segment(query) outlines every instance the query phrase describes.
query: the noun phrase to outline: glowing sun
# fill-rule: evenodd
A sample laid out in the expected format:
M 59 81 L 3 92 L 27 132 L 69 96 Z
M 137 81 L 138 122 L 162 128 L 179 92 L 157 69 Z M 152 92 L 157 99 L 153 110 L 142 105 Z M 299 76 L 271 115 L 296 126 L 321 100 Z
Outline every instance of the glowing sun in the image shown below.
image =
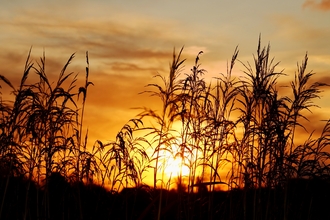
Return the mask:
M 182 162 L 181 158 L 177 158 L 169 157 L 166 161 L 165 174 L 168 176 L 179 176 L 180 174 L 180 168 L 182 171 L 182 176 L 188 176 L 190 171 L 189 170 L 188 166 L 182 164 Z

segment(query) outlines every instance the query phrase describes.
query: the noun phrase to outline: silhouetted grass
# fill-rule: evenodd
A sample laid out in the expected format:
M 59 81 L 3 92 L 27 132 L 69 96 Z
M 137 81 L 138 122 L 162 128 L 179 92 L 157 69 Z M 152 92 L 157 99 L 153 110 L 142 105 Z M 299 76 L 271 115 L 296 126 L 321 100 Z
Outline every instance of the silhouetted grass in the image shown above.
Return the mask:
M 149 83 L 145 92 L 160 99 L 162 105 L 157 109 L 143 108 L 140 114 L 126 123 L 111 142 L 96 140 L 93 146 L 88 146 L 88 132 L 85 128 L 84 119 L 88 88 L 94 84 L 89 81 L 89 58 L 86 52 L 86 72 L 82 86 L 78 86 L 78 75 L 67 71 L 75 55 L 70 56 L 54 82 L 47 76 L 45 55 L 37 62 L 32 61 L 29 52 L 20 83 L 17 87 L 0 74 L 1 86 L 8 86 L 12 92 L 12 100 L 0 100 L 0 219 L 7 219 L 178 219 L 316 219 L 329 218 L 325 201 L 330 195 L 329 186 L 330 182 L 329 152 L 325 151 L 329 144 L 330 121 L 326 118 L 324 129 L 318 138 L 307 132 L 303 122 L 309 119 L 304 114 L 316 106 L 313 101 L 328 84 L 312 81 L 314 73 L 306 71 L 308 59 L 307 53 L 289 85 L 292 93 L 282 97 L 276 82 L 287 73 L 277 70 L 278 63 L 270 58 L 270 46 L 262 47 L 260 37 L 253 64 L 238 61 L 245 69 L 242 76 L 234 78 L 233 73 L 240 51 L 236 47 L 225 74 L 221 73 L 209 83 L 203 78 L 207 71 L 201 67 L 202 51 L 197 54 L 194 65 L 187 74 L 183 70 L 182 47 L 178 54 L 174 50 L 168 76 L 157 75 L 163 84 Z M 178 176 L 165 179 L 165 171 L 170 156 L 180 160 Z M 304 143 L 297 143 L 297 127 L 305 128 L 308 137 Z M 154 186 L 146 186 L 144 179 L 150 169 Z M 189 167 L 189 175 L 183 176 L 182 167 Z M 152 126 L 144 126 L 146 120 L 151 121 Z M 178 189 L 170 189 L 174 181 Z M 228 173 L 223 176 L 224 168 Z M 147 149 L 153 149 L 149 155 Z

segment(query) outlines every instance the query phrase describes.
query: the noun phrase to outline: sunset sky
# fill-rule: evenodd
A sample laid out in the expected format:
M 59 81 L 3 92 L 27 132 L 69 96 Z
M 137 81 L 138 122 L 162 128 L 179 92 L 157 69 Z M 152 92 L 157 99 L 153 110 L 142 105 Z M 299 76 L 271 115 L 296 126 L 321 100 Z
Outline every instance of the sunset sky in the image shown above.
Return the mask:
M 136 1 L 96 0 L 92 1 L 74 0 L 41 1 L 37 0 L 3 0 L 0 9 L 0 74 L 5 76 L 17 86 L 22 74 L 26 58 L 31 45 L 33 59 L 38 60 L 45 50 L 47 71 L 51 75 L 57 75 L 71 54 L 77 53 L 68 71 L 80 72 L 79 85 L 83 85 L 85 66 L 85 52 L 89 51 L 90 67 L 90 80 L 96 85 L 89 88 L 87 100 L 86 120 L 89 130 L 89 138 L 93 143 L 97 138 L 103 141 L 114 140 L 117 131 L 130 119 L 140 112 L 131 108 L 144 106 L 152 107 L 151 99 L 146 95 L 138 95 L 145 90 L 145 84 L 154 82 L 152 77 L 158 73 L 167 75 L 174 47 L 178 50 L 184 45 L 183 58 L 187 58 L 184 72 L 188 72 L 198 52 L 202 50 L 204 53 L 201 58 L 202 67 L 208 71 L 206 78 L 210 79 L 217 74 L 226 70 L 226 62 L 230 59 L 235 47 L 239 46 L 239 61 L 251 61 L 256 50 L 260 33 L 263 45 L 270 43 L 272 56 L 280 63 L 278 70 L 285 69 L 287 82 L 293 80 L 297 62 L 301 63 L 307 50 L 309 57 L 308 71 L 312 70 L 317 73 L 315 79 L 330 83 L 330 0 L 308 0 L 274 1 L 264 0 L 220 1 L 170 0 L 158 1 L 144 0 Z M 329 119 L 330 105 L 330 90 L 321 94 L 322 99 L 316 102 L 322 110 L 314 109 L 310 131 L 324 125 L 319 121 Z M 234 70 L 239 74 L 244 68 L 239 62 Z M 9 94 L 9 89 L 1 83 L 3 95 Z

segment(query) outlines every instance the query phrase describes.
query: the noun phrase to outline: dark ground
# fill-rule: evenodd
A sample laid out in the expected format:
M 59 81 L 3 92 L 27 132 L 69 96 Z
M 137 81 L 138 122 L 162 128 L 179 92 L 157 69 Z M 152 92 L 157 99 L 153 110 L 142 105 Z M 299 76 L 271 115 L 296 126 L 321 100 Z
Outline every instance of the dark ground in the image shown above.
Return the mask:
M 157 219 L 159 203 L 161 196 L 161 219 L 173 220 L 178 219 L 278 219 L 330 219 L 330 185 L 327 181 L 294 179 L 289 181 L 285 186 L 274 189 L 256 189 L 209 192 L 202 190 L 198 193 L 190 193 L 162 190 L 155 190 L 148 187 L 136 188 L 128 188 L 119 193 L 111 193 L 98 185 L 70 184 L 59 174 L 53 174 L 50 179 L 48 188 L 38 188 L 34 182 L 30 182 L 18 177 L 4 178 L 0 179 L 0 201 L 2 205 L 1 219 L 38 219 L 42 220 L 77 219 Z M 4 197 L 6 185 L 7 189 Z

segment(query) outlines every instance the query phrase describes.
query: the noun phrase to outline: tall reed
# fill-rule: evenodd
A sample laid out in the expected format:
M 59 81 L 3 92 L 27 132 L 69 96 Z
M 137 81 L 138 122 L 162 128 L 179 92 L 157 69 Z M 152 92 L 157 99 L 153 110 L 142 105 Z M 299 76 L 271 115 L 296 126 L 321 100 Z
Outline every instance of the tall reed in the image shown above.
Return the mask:
M 15 177 L 29 181 L 24 195 L 24 208 L 23 219 L 27 219 L 31 212 L 29 204 L 33 198 L 36 205 L 33 210 L 38 218 L 50 218 L 54 213 L 51 202 L 55 196 L 51 193 L 51 183 L 58 173 L 75 188 L 74 211 L 71 217 L 85 218 L 83 187 L 98 184 L 109 189 L 114 198 L 123 189 L 132 187 L 138 189 L 145 187 L 145 178 L 152 169 L 153 188 L 152 201 L 146 209 L 153 211 L 153 217 L 158 219 L 169 210 L 171 205 L 176 204 L 175 215 L 181 219 L 193 219 L 206 213 L 206 219 L 214 219 L 214 214 L 219 212 L 221 208 L 216 200 L 217 189 L 224 185 L 230 191 L 229 218 L 236 218 L 234 200 L 235 189 L 242 191 L 241 212 L 240 217 L 247 219 L 272 219 L 274 203 L 281 202 L 278 208 L 280 218 L 288 219 L 290 211 L 288 207 L 291 203 L 288 182 L 293 178 L 330 180 L 330 155 L 328 151 L 330 124 L 329 120 L 325 120 L 325 127 L 318 138 L 303 125 L 309 118 L 304 114 L 312 111 L 313 107 L 317 107 L 313 102 L 328 84 L 320 82 L 313 82 L 314 72 L 307 72 L 307 53 L 298 68 L 293 81 L 289 84 L 292 94 L 281 95 L 282 90 L 278 85 L 279 78 L 286 75 L 283 70 L 277 71 L 278 63 L 270 58 L 270 44 L 263 48 L 259 37 L 256 54 L 253 58 L 253 64 L 238 61 L 245 68 L 240 77 L 233 74 L 238 58 L 239 48 L 235 48 L 226 73 L 221 73 L 210 82 L 206 81 L 205 76 L 208 72 L 201 67 L 202 52 L 198 53 L 190 71 L 181 75 L 185 61 L 182 57 L 183 47 L 178 53 L 174 50 L 168 76 L 157 74 L 155 78 L 160 80 L 160 84 L 154 83 L 148 84 L 145 92 L 159 99 L 161 104 L 158 109 L 142 108 L 142 112 L 125 124 L 112 141 L 106 142 L 97 139 L 93 146 L 88 146 L 88 131 L 84 122 L 85 109 L 88 87 L 94 84 L 89 81 L 89 58 L 86 52 L 86 71 L 83 86 L 78 87 L 78 75 L 67 71 L 75 55 L 70 56 L 54 83 L 46 69 L 46 58 L 44 53 L 38 62 L 33 62 L 29 51 L 20 83 L 16 88 L 5 76 L 0 75 L 1 85 L 12 89 L 12 100 L 3 100 L 4 96 L 0 96 L 0 159 L 1 197 L 0 218 L 2 218 L 9 200 L 8 189 Z M 165 178 L 165 171 L 170 156 L 180 161 L 178 175 Z M 123 202 L 127 219 L 134 218 L 130 211 L 138 206 L 137 200 L 127 201 L 132 197 L 126 196 Z M 177 198 L 173 204 L 168 202 L 169 194 L 164 192 L 169 189 L 174 178 L 177 183 Z M 303 128 L 307 135 L 305 142 L 298 143 L 298 127 Z M 34 188 L 33 181 L 38 185 L 35 198 L 30 195 L 30 189 Z M 182 171 L 183 167 L 189 167 L 189 173 L 185 176 Z M 279 189 L 285 194 L 277 194 L 272 192 Z M 68 210 L 63 203 L 60 210 Z M 227 175 L 223 174 L 226 169 Z

